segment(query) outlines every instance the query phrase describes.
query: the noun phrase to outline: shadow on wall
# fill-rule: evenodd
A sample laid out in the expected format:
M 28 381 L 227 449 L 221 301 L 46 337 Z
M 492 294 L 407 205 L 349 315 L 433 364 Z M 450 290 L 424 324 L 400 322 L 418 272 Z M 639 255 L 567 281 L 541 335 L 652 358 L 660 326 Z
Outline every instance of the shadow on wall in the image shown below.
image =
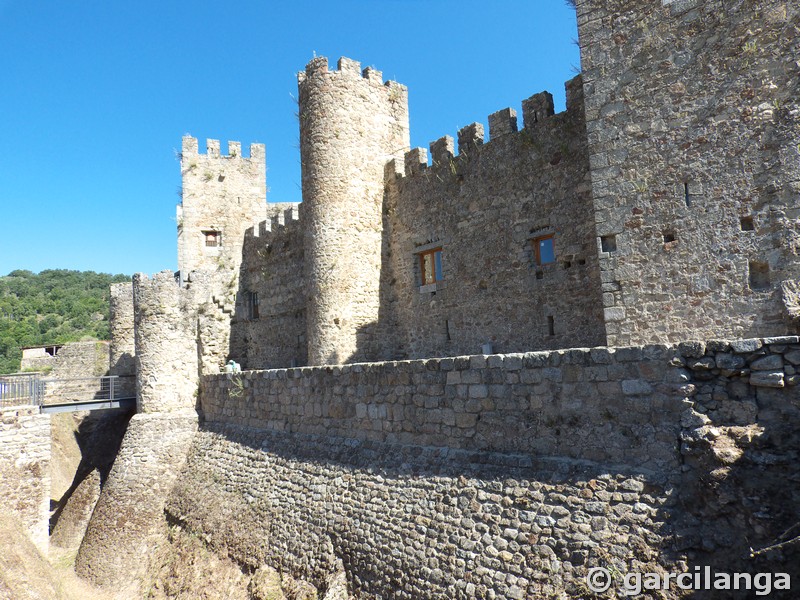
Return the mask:
M 104 485 L 120 447 L 129 421 L 135 411 L 121 409 L 89 412 L 82 420 L 74 434 L 81 453 L 81 458 L 70 487 L 55 504 L 50 523 L 50 533 L 55 533 L 61 517 L 77 489 L 96 471 L 99 478 L 99 489 Z
M 696 591 L 687 597 L 701 599 L 743 599 L 763 595 L 773 576 L 763 576 L 756 584 L 756 574 L 789 573 L 794 588 L 800 579 L 800 444 L 800 396 L 796 383 L 789 387 L 776 387 L 794 376 L 794 363 L 800 362 L 800 350 L 777 343 L 762 347 L 752 339 L 741 343 L 709 342 L 707 349 L 686 360 L 687 373 L 691 388 L 692 416 L 682 421 L 681 453 L 683 461 L 676 506 L 659 518 L 672 522 L 675 532 L 665 549 L 687 572 L 702 573 L 710 567 L 710 590 Z M 750 591 L 714 590 L 714 573 L 748 573 L 753 581 Z M 796 598 L 797 592 L 777 590 L 769 598 Z M 755 377 L 762 383 L 757 386 L 749 384 Z
M 200 432 L 167 507 L 168 516 L 191 533 L 203 537 L 217 551 L 249 566 L 265 564 L 311 581 L 320 590 L 341 565 L 346 573 L 349 593 L 366 597 L 392 597 L 402 590 L 412 597 L 486 597 L 490 589 L 500 597 L 545 597 L 566 589 L 578 597 L 586 590 L 579 573 L 586 565 L 603 564 L 618 557 L 658 570 L 656 541 L 668 536 L 669 526 L 636 509 L 643 502 L 653 514 L 662 505 L 674 506 L 668 481 L 656 474 L 558 458 L 535 459 L 531 457 L 381 443 L 269 431 L 211 423 Z M 615 507 L 600 498 L 621 496 Z M 593 526 L 594 531 L 576 527 L 578 522 Z M 554 570 L 554 564 L 570 566 Z

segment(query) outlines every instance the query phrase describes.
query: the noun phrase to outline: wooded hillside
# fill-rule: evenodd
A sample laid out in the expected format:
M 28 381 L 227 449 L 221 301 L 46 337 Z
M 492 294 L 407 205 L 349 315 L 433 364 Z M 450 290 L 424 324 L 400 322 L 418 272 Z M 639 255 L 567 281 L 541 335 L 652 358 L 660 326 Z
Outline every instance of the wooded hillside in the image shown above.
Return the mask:
M 109 340 L 109 287 L 111 283 L 129 281 L 131 276 L 66 270 L 46 270 L 37 274 L 24 270 L 17 270 L 0 278 L 0 373 L 17 372 L 20 366 L 21 347 L 55 344 L 92 339 Z

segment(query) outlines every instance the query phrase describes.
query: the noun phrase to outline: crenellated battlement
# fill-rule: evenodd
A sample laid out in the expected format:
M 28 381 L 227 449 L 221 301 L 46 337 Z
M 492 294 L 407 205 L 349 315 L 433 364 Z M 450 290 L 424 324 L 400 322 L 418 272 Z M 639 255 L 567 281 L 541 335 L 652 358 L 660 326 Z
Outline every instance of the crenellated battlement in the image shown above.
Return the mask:
M 336 70 L 329 69 L 328 57 L 314 57 L 307 65 L 304 71 L 297 72 L 298 86 L 302 87 L 306 81 L 313 78 L 326 76 L 343 77 L 354 81 L 363 80 L 375 87 L 384 87 L 391 95 L 407 94 L 407 87 L 393 80 L 383 81 L 383 72 L 370 66 L 362 69 L 360 62 L 344 57 L 339 58 Z
M 488 146 L 494 141 L 523 132 L 531 138 L 535 138 L 541 128 L 547 126 L 559 126 L 563 124 L 563 120 L 552 118 L 566 115 L 583 114 L 583 88 L 582 79 L 580 75 L 565 83 L 567 106 L 566 112 L 555 114 L 552 94 L 546 91 L 540 92 L 525 99 L 521 102 L 523 125 L 521 130 L 518 125 L 518 113 L 516 109 L 508 107 L 488 115 L 489 138 L 486 138 L 484 125 L 479 122 L 472 123 L 458 130 L 456 137 L 458 150 L 456 154 L 454 138 L 450 136 L 444 136 L 429 143 L 430 153 L 424 148 L 414 148 L 406 152 L 402 161 L 392 160 L 387 163 L 385 171 L 387 179 L 416 175 L 423 172 L 430 167 L 446 164 L 457 158 L 471 156 L 480 148 Z M 568 135 L 575 135 L 571 130 Z
M 206 145 L 207 149 L 205 154 L 199 152 L 199 148 L 198 139 L 190 135 L 185 135 L 182 140 L 182 155 L 184 159 L 190 159 L 194 157 L 203 156 L 210 158 L 241 159 L 246 160 L 263 160 L 265 156 L 265 145 L 262 143 L 251 143 L 249 148 L 250 152 L 250 157 L 244 157 L 242 153 L 242 145 L 240 141 L 228 141 L 228 154 L 221 154 L 221 147 L 220 140 L 216 139 L 206 139 Z
M 271 216 L 267 219 L 257 224 L 246 229 L 244 235 L 246 241 L 255 238 L 264 238 L 271 235 L 279 234 L 294 223 L 300 223 L 302 212 L 302 203 L 282 203 L 275 207 Z M 287 208 L 282 207 L 289 204 Z

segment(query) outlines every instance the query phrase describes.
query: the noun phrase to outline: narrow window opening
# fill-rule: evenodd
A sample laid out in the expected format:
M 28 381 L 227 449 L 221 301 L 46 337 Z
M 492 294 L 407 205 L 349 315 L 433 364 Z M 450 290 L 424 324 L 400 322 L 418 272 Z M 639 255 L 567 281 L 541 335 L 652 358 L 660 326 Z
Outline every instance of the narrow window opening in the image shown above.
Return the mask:
M 601 248 L 603 252 L 615 252 L 617 249 L 616 235 L 611 235 L 601 236 Z
M 248 297 L 248 315 L 251 320 L 258 320 L 260 315 L 259 310 L 259 298 L 257 292 L 249 292 Z
M 451 341 L 451 337 L 449 320 L 445 320 L 445 329 L 446 339 L 447 341 Z
M 751 290 L 764 290 L 770 288 L 769 263 L 751 261 L 749 264 L 749 282 Z
M 667 231 L 669 232 L 664 232 L 663 236 L 664 244 L 668 243 L 673 242 L 676 240 L 676 236 L 674 232 L 671 232 Z
M 554 317 L 552 316 L 547 316 L 548 335 L 550 336 L 554 336 L 555 335 L 554 322 Z
M 689 186 L 688 182 L 684 182 L 684 198 L 686 206 L 689 207 L 691 206 L 691 199 L 689 190 Z
M 745 216 L 741 217 L 740 221 L 741 231 L 755 231 L 754 220 L 752 216 Z

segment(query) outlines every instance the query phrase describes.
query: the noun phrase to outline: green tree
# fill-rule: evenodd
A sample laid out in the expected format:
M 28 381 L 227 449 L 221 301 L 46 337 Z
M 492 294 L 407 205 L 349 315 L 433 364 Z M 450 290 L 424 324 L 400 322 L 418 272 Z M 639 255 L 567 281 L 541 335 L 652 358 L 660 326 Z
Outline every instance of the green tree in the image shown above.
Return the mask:
M 111 284 L 130 280 L 130 276 L 66 270 L 46 270 L 36 274 L 27 270 L 15 270 L 0 279 L 0 374 L 19 371 L 22 347 L 57 344 L 86 339 L 109 340 L 109 321 L 108 289 Z

